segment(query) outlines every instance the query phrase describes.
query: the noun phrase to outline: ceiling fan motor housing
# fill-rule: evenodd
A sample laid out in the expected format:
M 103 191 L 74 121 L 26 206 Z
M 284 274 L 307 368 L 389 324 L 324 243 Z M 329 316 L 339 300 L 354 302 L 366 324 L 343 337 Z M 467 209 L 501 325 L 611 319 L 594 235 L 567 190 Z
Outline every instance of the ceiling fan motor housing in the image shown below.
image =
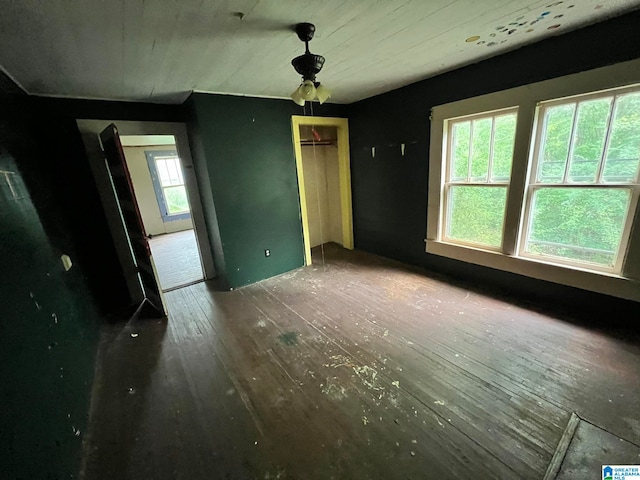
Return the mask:
M 323 56 L 310 53 L 306 53 L 293 59 L 291 63 L 298 74 L 299 73 L 303 78 L 303 80 L 308 80 L 315 81 L 315 75 L 320 72 L 324 64 L 325 60 Z

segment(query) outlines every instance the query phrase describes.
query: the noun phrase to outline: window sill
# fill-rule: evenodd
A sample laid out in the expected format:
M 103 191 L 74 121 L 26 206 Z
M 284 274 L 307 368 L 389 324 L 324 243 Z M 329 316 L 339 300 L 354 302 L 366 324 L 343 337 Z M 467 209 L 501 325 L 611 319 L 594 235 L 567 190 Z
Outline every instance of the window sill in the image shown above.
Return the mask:
M 433 240 L 426 240 L 426 247 L 427 253 L 446 257 L 465 262 L 488 267 L 521 275 L 617 297 L 636 301 L 640 301 L 640 281 L 605 272 L 600 272 L 572 266 L 563 266 L 527 257 L 515 257 L 492 251 Z
M 189 213 L 186 213 L 182 214 L 168 215 L 162 216 L 162 219 L 164 223 L 176 221 L 183 220 L 191 219 L 191 214 Z

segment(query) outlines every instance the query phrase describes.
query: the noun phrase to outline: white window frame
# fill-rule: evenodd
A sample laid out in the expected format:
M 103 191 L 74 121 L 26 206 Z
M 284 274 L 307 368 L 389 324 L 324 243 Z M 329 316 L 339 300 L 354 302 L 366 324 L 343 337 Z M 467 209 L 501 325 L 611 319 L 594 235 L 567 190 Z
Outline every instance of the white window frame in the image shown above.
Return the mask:
M 493 145 L 495 129 L 495 118 L 513 113 L 517 114 L 517 107 L 513 107 L 489 112 L 482 112 L 474 115 L 448 119 L 446 121 L 446 159 L 444 163 L 445 169 L 445 176 L 443 186 L 443 193 L 442 198 L 444 211 L 441 220 L 441 226 L 440 228 L 442 240 L 450 243 L 464 245 L 498 252 L 502 251 L 502 245 L 498 246 L 491 246 L 449 237 L 446 235 L 448 221 L 450 218 L 450 187 L 455 186 L 496 187 L 505 188 L 507 193 L 507 199 L 509 191 L 510 180 L 500 181 L 491 181 L 493 153 Z M 492 127 L 491 142 L 489 156 L 489 162 L 486 181 L 477 181 L 472 179 L 471 175 L 473 136 L 470 137 L 468 168 L 468 174 L 466 181 L 457 181 L 451 179 L 451 156 L 454 148 L 453 143 L 453 126 L 457 123 L 465 121 L 469 121 L 473 124 L 473 120 L 486 119 L 492 118 Z
M 543 257 L 522 255 L 526 212 L 531 198 L 530 182 L 533 172 L 535 139 L 539 120 L 539 105 L 556 99 L 566 102 L 567 98 L 640 83 L 640 59 L 557 78 L 434 107 L 432 111 L 427 222 L 426 252 L 531 277 L 624 298 L 640 301 L 640 219 L 638 187 L 633 187 L 630 207 L 620 252 L 618 271 L 593 268 L 583 263 L 549 261 Z M 511 179 L 509 183 L 502 248 L 497 251 L 478 246 L 453 243 L 443 237 L 445 204 L 444 187 L 446 178 L 446 150 L 448 146 L 448 121 L 461 118 L 510 108 L 518 109 Z
M 191 219 L 191 208 L 189 203 L 187 209 L 183 211 L 173 213 L 169 212 L 169 203 L 166 196 L 165 190 L 169 188 L 181 186 L 185 188 L 185 193 L 187 187 L 181 160 L 175 150 L 147 150 L 145 153 L 158 205 L 163 222 L 169 222 L 179 220 Z M 177 170 L 182 179 L 182 183 L 164 186 L 160 177 L 158 170 L 158 161 L 162 161 L 171 160 L 175 160 Z
M 630 87 L 611 89 L 543 102 L 538 105 L 536 131 L 531 135 L 534 141 L 525 204 L 525 208 L 522 215 L 522 228 L 517 251 L 520 256 L 536 259 L 544 257 L 526 252 L 526 245 L 531 223 L 531 209 L 535 191 L 544 188 L 604 188 L 608 189 L 621 188 L 630 191 L 629 211 L 622 232 L 621 242 L 615 257 L 615 262 L 613 266 L 591 264 L 560 257 L 550 257 L 550 261 L 562 265 L 589 268 L 594 270 L 616 274 L 621 274 L 633 222 L 633 214 L 636 208 L 640 191 L 640 168 L 636 175 L 635 182 L 603 183 L 604 163 L 611 132 L 610 129 L 615 111 L 615 98 L 622 95 L 640 90 L 640 85 L 635 85 Z M 576 103 L 614 96 L 614 101 L 611 106 L 607 124 L 607 132 L 594 182 L 571 182 L 568 177 L 571 166 L 571 153 L 573 145 L 575 123 L 577 119 L 578 112 L 577 107 L 574 116 L 574 123 L 571 134 L 569 150 L 562 183 L 546 183 L 538 182 L 538 172 L 540 160 L 540 150 L 544 127 L 544 110 L 559 105 L 566 105 L 574 100 Z

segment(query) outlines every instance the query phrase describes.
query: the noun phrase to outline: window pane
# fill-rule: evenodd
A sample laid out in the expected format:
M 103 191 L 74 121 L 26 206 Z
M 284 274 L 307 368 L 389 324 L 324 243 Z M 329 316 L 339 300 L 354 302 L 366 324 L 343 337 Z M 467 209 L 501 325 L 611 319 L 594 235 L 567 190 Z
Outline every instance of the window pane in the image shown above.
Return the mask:
M 612 98 L 601 98 L 580 103 L 578 109 L 578 117 L 576 127 L 573 153 L 570 165 L 568 180 L 572 182 L 594 182 L 598 171 L 605 140 L 608 119 Z
M 170 181 L 170 185 L 177 185 L 181 184 L 180 176 L 179 171 L 179 166 L 178 166 L 175 158 L 166 159 L 166 163 L 169 175 Z
M 466 180 L 468 172 L 470 132 L 470 121 L 453 124 L 453 130 L 452 149 L 453 161 L 451 169 L 451 180 L 454 181 Z
M 640 153 L 640 93 L 632 93 L 618 98 L 612 126 L 611 136 L 608 147 L 603 177 L 604 182 L 635 182 L 638 172 Z
M 492 171 L 491 180 L 496 182 L 505 181 L 509 181 L 511 172 L 512 165 L 517 115 L 515 113 L 501 116 L 495 118 L 495 124 L 492 167 Z
M 561 183 L 563 179 L 565 167 L 569 150 L 569 143 L 575 107 L 575 104 L 552 107 L 545 110 L 545 129 L 542 136 L 543 144 L 540 159 L 538 175 L 538 181 L 544 183 Z
M 488 166 L 491 140 L 492 118 L 473 120 L 472 141 L 472 154 L 471 173 L 472 181 L 486 181 L 488 174 Z
M 162 159 L 156 159 L 156 170 L 157 170 L 161 186 L 167 186 L 171 185 L 169 172 L 168 172 L 166 160 Z
M 541 188 L 534 192 L 529 234 L 526 245 L 526 252 L 544 256 L 548 255 L 608 266 L 613 266 L 620 242 L 630 202 L 630 190 L 618 188 L 569 188 Z
M 189 207 L 185 187 L 183 186 L 176 186 L 174 187 L 170 187 L 164 188 L 164 194 L 168 212 L 169 215 L 189 212 Z
M 476 244 L 498 247 L 502 245 L 502 235 L 507 191 L 507 187 L 457 186 L 451 186 L 448 208 L 447 231 L 446 237 Z

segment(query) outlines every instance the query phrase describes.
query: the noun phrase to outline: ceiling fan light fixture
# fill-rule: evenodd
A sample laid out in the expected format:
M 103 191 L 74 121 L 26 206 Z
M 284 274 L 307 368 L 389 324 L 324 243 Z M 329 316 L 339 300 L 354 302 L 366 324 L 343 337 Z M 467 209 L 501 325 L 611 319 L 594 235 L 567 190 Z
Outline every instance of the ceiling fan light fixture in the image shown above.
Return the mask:
M 291 95 L 290 97 L 294 102 L 295 103 L 300 106 L 304 106 L 305 102 L 305 99 L 301 97 L 300 87 L 298 87 Z
M 307 101 L 311 101 L 315 99 L 317 93 L 316 88 L 313 81 L 309 80 L 305 80 L 300 86 L 298 90 L 300 91 L 300 95 L 303 99 Z
M 316 87 L 316 96 L 320 104 L 323 104 L 325 101 L 331 97 L 331 92 L 328 88 L 323 85 L 319 83 Z

